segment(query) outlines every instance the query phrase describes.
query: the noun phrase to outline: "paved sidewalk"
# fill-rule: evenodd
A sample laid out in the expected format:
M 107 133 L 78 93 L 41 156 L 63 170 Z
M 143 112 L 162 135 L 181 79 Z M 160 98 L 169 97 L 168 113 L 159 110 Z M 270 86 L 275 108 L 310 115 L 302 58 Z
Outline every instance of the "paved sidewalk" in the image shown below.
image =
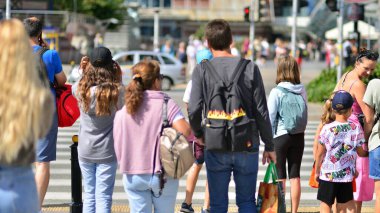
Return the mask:
M 60 206 L 56 206 L 44 207 L 42 212 L 45 213 L 66 213 L 70 212 L 70 207 L 67 205 L 62 205 Z M 112 210 L 112 212 L 119 213 L 130 213 L 130 210 L 128 205 L 113 205 Z M 318 213 L 319 211 L 319 207 L 300 207 L 298 213 Z M 368 207 L 363 207 L 362 209 L 362 213 L 374 213 L 374 208 Z M 230 206 L 228 212 L 231 213 L 238 213 L 237 207 L 235 206 Z M 195 211 L 196 212 L 200 212 L 202 206 L 200 205 L 194 205 L 193 207 Z M 179 212 L 180 206 L 181 205 L 176 205 L 175 212 Z M 290 212 L 290 208 L 287 208 L 287 212 Z

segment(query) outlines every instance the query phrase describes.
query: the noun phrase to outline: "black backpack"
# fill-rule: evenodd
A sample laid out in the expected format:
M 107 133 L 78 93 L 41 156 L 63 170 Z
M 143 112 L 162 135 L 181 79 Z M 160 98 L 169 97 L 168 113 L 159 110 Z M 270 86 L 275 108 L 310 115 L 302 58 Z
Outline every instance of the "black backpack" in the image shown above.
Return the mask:
M 49 80 L 45 63 L 43 61 L 42 57 L 45 52 L 49 50 L 41 46 L 41 48 L 37 51 L 33 53 L 35 58 L 37 69 L 39 76 L 40 80 L 41 80 L 43 85 L 47 88 L 54 88 L 54 84 Z
M 223 151 L 253 151 L 253 140 L 252 142 L 253 126 L 251 116 L 249 105 L 246 104 L 246 97 L 243 97 L 243 87 L 238 85 L 239 80 L 249 61 L 241 58 L 233 73 L 230 80 L 223 80 L 219 75 L 210 62 L 206 60 L 201 63 L 201 67 L 205 72 L 205 76 L 208 75 L 209 90 L 206 90 L 205 81 L 206 81 L 205 77 L 203 83 L 205 100 L 204 119 L 204 132 L 206 147 L 207 150 Z

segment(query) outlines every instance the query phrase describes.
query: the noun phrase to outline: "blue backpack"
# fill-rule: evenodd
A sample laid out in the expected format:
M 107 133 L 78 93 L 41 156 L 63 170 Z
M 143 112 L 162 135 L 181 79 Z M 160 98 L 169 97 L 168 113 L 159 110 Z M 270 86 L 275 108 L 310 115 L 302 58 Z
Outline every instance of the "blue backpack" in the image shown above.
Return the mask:
M 306 103 L 301 94 L 295 93 L 285 88 L 279 86 L 275 87 L 284 93 L 281 99 L 278 113 L 279 115 L 279 119 L 282 119 L 285 128 L 289 134 L 295 134 L 304 132 L 306 128 L 307 122 L 307 107 Z

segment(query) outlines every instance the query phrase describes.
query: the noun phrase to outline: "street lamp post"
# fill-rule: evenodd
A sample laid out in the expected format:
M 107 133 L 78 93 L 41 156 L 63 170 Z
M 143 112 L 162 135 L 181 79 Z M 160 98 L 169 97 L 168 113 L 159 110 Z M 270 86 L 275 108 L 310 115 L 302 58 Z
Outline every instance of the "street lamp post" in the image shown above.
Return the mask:
M 295 56 L 296 58 L 296 39 L 297 21 L 297 16 L 298 0 L 293 0 L 292 16 L 293 16 L 292 30 L 291 41 L 291 50 L 294 58 Z
M 153 51 L 158 51 L 159 49 L 159 9 L 156 9 L 154 12 L 154 32 Z
M 337 23 L 339 30 L 338 40 L 339 50 L 339 65 L 337 68 L 337 82 L 338 82 L 342 75 L 343 65 L 343 26 L 344 8 L 344 0 L 340 0 L 339 3 L 339 10 L 338 14 Z
M 6 19 L 10 19 L 11 18 L 11 14 L 10 10 L 11 10 L 10 0 L 6 0 Z
M 255 57 L 255 50 L 254 43 L 255 35 L 255 31 L 254 14 L 254 0 L 251 0 L 250 11 L 250 37 L 251 53 L 251 60 L 254 61 Z

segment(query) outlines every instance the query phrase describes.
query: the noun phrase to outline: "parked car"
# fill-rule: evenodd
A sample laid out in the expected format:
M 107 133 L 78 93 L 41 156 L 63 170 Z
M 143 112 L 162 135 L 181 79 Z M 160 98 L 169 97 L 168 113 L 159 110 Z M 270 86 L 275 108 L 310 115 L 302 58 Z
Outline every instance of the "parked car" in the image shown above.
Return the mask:
M 184 82 L 186 77 L 186 72 L 184 67 L 182 63 L 176 58 L 170 55 L 165 53 L 161 53 L 150 51 L 141 51 L 138 50 L 134 51 L 127 51 L 118 53 L 114 55 L 113 59 L 118 62 L 122 70 L 122 79 L 124 85 L 127 85 L 131 80 L 132 74 L 131 76 L 130 68 L 141 60 L 148 59 L 157 60 L 160 64 L 160 70 L 164 77 L 162 81 L 162 90 L 170 90 L 173 85 L 179 84 Z M 75 82 L 80 79 L 81 74 L 79 68 L 79 66 L 75 66 L 72 71 L 68 79 L 71 83 Z

